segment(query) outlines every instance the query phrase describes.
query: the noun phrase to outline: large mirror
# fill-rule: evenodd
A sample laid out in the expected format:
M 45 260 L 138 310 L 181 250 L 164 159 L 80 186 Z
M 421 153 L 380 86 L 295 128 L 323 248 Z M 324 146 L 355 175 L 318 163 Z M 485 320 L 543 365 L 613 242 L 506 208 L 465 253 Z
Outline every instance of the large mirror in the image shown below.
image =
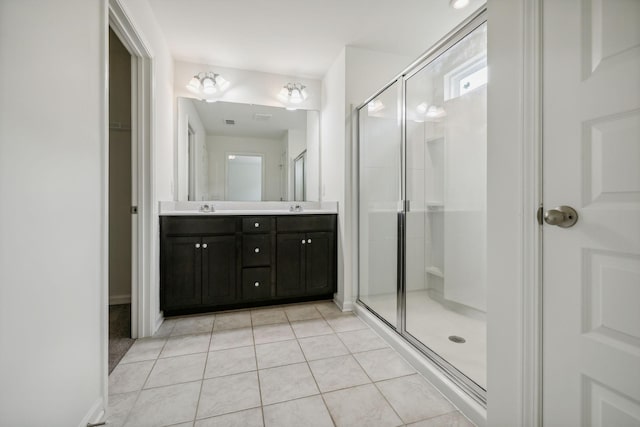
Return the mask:
M 178 200 L 203 201 L 319 201 L 319 112 L 307 110 L 288 110 L 284 108 L 247 104 L 223 102 L 209 103 L 191 98 L 178 98 L 177 166 L 177 182 Z

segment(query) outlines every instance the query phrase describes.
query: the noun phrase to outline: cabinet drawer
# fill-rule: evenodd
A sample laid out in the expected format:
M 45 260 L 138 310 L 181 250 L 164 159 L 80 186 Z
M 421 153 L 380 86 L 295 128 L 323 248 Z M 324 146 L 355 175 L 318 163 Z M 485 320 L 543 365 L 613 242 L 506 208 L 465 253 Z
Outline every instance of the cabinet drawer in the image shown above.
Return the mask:
M 269 232 L 273 229 L 272 224 L 274 218 L 266 216 L 259 216 L 255 217 L 244 217 L 242 220 L 242 229 L 243 233 L 262 233 Z
M 164 235 L 208 235 L 231 234 L 235 233 L 236 229 L 236 218 L 230 217 L 193 217 L 189 216 L 171 217 L 163 216 L 161 219 L 161 233 Z
M 282 216 L 277 218 L 277 232 L 300 232 L 323 231 L 334 231 L 336 226 L 336 215 L 325 214 L 323 215 L 300 215 Z
M 259 235 L 247 235 L 243 236 L 242 264 L 246 267 L 257 266 L 267 266 L 271 264 L 271 234 L 261 234 Z
M 242 284 L 243 300 L 269 299 L 271 295 L 271 269 L 267 267 L 262 268 L 244 268 L 242 271 Z

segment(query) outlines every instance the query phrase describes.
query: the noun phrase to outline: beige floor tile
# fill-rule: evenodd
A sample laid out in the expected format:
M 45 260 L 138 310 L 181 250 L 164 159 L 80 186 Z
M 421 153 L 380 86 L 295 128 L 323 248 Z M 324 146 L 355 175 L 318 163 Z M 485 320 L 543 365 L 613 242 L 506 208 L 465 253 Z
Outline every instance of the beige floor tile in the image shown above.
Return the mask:
M 312 336 L 324 335 L 333 333 L 333 330 L 329 326 L 327 322 L 323 319 L 313 319 L 309 320 L 306 320 L 290 322 L 292 327 L 297 338 L 302 338 Z
M 286 323 L 288 322 L 288 320 L 283 309 L 278 309 L 274 308 L 272 309 L 266 309 L 252 310 L 251 315 L 252 325 L 255 326 L 265 325 L 269 324 Z
M 321 396 L 318 395 L 289 401 L 264 407 L 264 421 L 266 427 L 333 427 L 333 422 Z
M 318 360 L 309 362 L 309 365 L 320 390 L 323 393 L 340 389 L 366 384 L 371 382 L 369 378 L 354 358 L 350 355 Z
M 322 316 L 326 318 L 346 315 L 350 315 L 353 313 L 350 311 L 343 311 L 337 306 L 335 302 L 331 301 L 327 301 L 315 304 L 316 309 L 322 314 Z
M 256 345 L 265 343 L 281 341 L 294 339 L 295 337 L 293 331 L 288 323 L 284 324 L 277 324 L 257 326 L 253 328 L 254 340 Z
M 205 378 L 209 378 L 235 374 L 257 370 L 254 346 L 249 346 L 210 352 L 208 358 L 205 374 Z
M 210 418 L 199 420 L 195 422 L 195 427 L 263 427 L 262 408 L 254 408 L 246 410 Z
M 312 395 L 319 393 L 317 386 L 309 368 L 306 363 L 296 364 L 262 370 L 259 371 L 260 383 L 263 404 L 266 405 L 281 402 Z
M 211 338 L 211 334 L 197 334 L 193 335 L 185 335 L 170 337 L 165 345 L 165 346 L 160 354 L 160 358 L 173 357 L 182 355 L 206 352 L 208 351 L 209 345 Z
M 353 353 L 368 351 L 387 347 L 387 344 L 374 332 L 368 328 L 364 330 L 361 330 L 338 333 L 338 337 L 342 340 L 349 350 Z
M 157 387 L 201 380 L 203 376 L 207 354 L 205 353 L 198 353 L 189 355 L 160 359 L 155 364 L 144 387 L 145 389 Z
M 289 308 L 285 308 L 285 312 L 290 322 L 304 320 L 323 318 L 320 313 L 313 304 L 305 304 L 305 305 L 293 306 Z
M 458 411 L 432 418 L 407 425 L 407 427 L 475 427 L 475 425 L 461 414 L 461 413 Z
M 398 416 L 373 384 L 369 384 L 352 388 L 340 390 L 324 394 L 324 399 L 329 410 L 337 427 L 395 427 L 403 424 Z
M 407 375 L 415 374 L 415 370 L 391 348 L 381 349 L 353 354 L 356 359 L 373 381 L 379 381 Z
M 406 376 L 376 383 L 381 392 L 400 416 L 405 423 L 409 423 L 445 414 L 456 410 L 437 390 L 420 375 L 416 375 Z
M 216 315 L 213 330 L 216 331 L 242 328 L 251 327 L 251 316 L 249 311 L 243 311 L 239 312 L 234 312 L 224 313 Z
M 206 418 L 252 408 L 259 407 L 261 404 L 257 373 L 255 372 L 248 372 L 234 375 L 204 380 L 197 413 L 197 419 Z
M 252 328 L 241 328 L 237 329 L 218 331 L 214 331 L 212 335 L 209 351 L 213 351 L 234 348 L 254 345 Z
M 200 392 L 201 381 L 189 383 L 180 384 L 144 390 L 141 392 L 139 397 L 127 420 L 126 427 L 155 427 L 188 422 L 194 419 L 198 402 L 198 396 Z
M 145 361 L 126 364 L 121 364 L 117 365 L 109 376 L 109 383 L 108 387 L 110 396 L 112 394 L 124 393 L 141 390 L 153 366 L 155 361 Z
M 297 341 L 295 340 L 291 340 L 289 341 L 283 341 L 272 343 L 260 344 L 255 347 L 259 369 L 263 369 L 297 363 L 306 361 Z
M 171 332 L 171 336 L 191 334 L 211 333 L 214 323 L 215 315 L 207 315 L 205 316 L 199 316 L 179 318 L 176 321 L 175 326 Z
M 153 336 L 155 338 L 164 338 L 170 336 L 170 335 L 172 331 L 175 326 L 176 320 L 172 318 L 171 319 L 167 319 L 165 318 L 160 326 Z
M 330 317 L 326 319 L 327 321 L 334 331 L 339 332 L 353 331 L 356 330 L 368 329 L 368 326 L 363 322 L 355 315 L 351 314 L 342 316 Z
M 138 395 L 137 391 L 127 393 L 110 395 L 108 401 L 108 407 L 106 415 L 106 419 L 109 427 L 122 427 L 130 411 L 133 407 Z
M 332 335 L 327 335 L 304 338 L 298 340 L 304 353 L 305 357 L 309 361 L 349 354 L 349 352 L 340 339 L 334 334 Z
M 151 360 L 157 359 L 167 340 L 166 338 L 143 338 L 141 339 L 137 339 L 119 363 L 123 364 L 128 363 Z

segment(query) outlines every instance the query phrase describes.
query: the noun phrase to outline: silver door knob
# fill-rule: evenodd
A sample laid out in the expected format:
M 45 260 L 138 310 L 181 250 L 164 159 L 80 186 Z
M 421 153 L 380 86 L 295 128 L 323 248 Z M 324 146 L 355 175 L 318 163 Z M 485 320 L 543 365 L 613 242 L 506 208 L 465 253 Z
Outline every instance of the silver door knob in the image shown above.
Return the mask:
M 259 287 L 260 283 L 256 281 L 254 284 L 255 287 Z
M 305 239 L 302 239 L 302 244 L 305 244 L 306 243 Z
M 260 249 L 259 248 L 255 248 L 254 251 L 255 253 L 259 253 L 260 251 Z
M 254 222 L 254 227 L 257 228 L 259 227 L 259 223 L 257 221 L 255 224 Z
M 577 223 L 578 219 L 578 213 L 572 207 L 566 206 L 560 206 L 553 209 L 551 209 L 545 212 L 544 217 L 545 222 L 550 225 L 556 225 L 560 227 L 565 228 L 571 227 Z
M 312 241 L 313 240 L 309 239 L 308 238 L 307 243 L 312 243 Z
M 200 244 L 198 243 L 196 243 L 195 246 L 196 249 L 199 249 L 200 248 Z
M 202 248 L 206 249 L 207 248 L 207 244 L 205 242 L 203 245 L 202 243 Z

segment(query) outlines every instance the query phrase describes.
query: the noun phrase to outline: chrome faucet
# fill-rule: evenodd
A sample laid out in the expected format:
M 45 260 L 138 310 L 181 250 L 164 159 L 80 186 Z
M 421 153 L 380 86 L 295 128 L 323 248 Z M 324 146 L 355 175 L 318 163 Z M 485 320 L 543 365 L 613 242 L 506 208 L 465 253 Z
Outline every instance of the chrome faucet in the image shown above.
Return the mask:
M 206 204 L 204 204 L 199 207 L 200 212 L 214 212 L 214 208 L 213 205 Z
M 301 205 L 291 205 L 289 209 L 290 212 L 302 212 L 303 209 Z

